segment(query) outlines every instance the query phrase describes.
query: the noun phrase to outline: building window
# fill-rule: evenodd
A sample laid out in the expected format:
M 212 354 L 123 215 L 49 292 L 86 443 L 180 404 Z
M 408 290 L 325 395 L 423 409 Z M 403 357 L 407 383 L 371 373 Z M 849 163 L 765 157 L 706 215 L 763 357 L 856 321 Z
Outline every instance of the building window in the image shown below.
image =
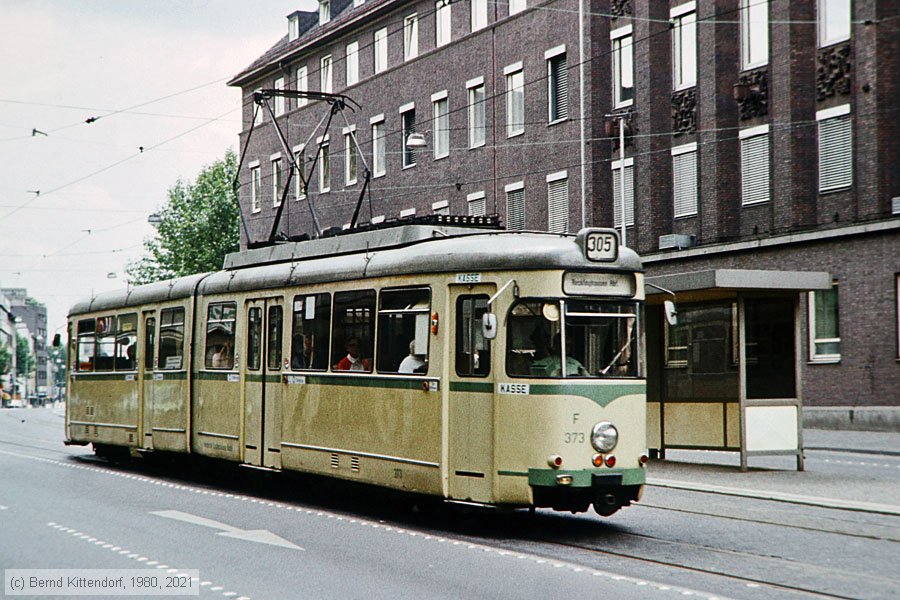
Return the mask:
M 481 29 L 487 26 L 488 14 L 488 4 L 487 0 L 471 0 L 471 31 L 473 32 Z
M 373 147 L 372 161 L 373 177 L 383 176 L 386 171 L 385 164 L 386 152 L 384 124 L 383 118 L 370 121 Z
M 769 126 L 766 125 L 743 130 L 739 133 L 740 141 L 742 205 L 748 205 L 769 201 L 770 170 Z
M 439 215 L 450 215 L 449 202 L 445 200 L 446 201 L 441 201 L 432 203 L 432 213 Z
M 818 127 L 818 154 L 819 192 L 825 192 L 845 188 L 851 186 L 853 182 L 853 167 L 852 124 L 849 103 L 835 108 L 818 111 L 816 115 Z
M 818 30 L 819 46 L 823 47 L 851 38 L 851 0 L 818 0 Z
M 835 362 L 841 359 L 839 321 L 838 285 L 836 281 L 831 289 L 810 292 L 808 296 L 809 309 L 810 360 L 814 362 Z
M 405 168 L 416 165 L 416 151 L 412 148 L 408 147 L 407 142 L 408 136 L 416 131 L 416 127 L 415 110 L 414 105 L 407 105 L 401 108 L 401 141 L 402 167 Z
M 418 21 L 417 14 L 414 13 L 404 18 L 404 60 L 408 61 L 417 57 L 419 44 L 418 39 Z
M 741 0 L 740 18 L 741 30 L 742 69 L 747 69 L 768 64 L 768 53 L 769 35 L 768 0 Z
M 353 7 L 355 8 L 363 5 L 365 1 L 366 0 L 353 0 Z
M 673 9 L 670 13 L 672 28 L 673 84 L 674 89 L 678 90 L 694 86 L 697 78 L 696 21 L 695 2 L 689 2 Z
M 507 230 L 515 230 L 520 231 L 525 229 L 525 207 L 524 182 L 517 182 L 517 183 L 506 185 L 504 189 L 506 194 L 507 224 Z
M 673 164 L 673 181 L 674 217 L 677 218 L 696 215 L 698 210 L 697 169 L 697 143 L 692 143 L 676 147 L 671 149 Z
M 331 54 L 322 58 L 320 62 L 320 91 L 326 93 L 332 93 L 333 88 L 332 83 L 332 59 Z
M 434 157 L 436 159 L 448 157 L 450 148 L 450 137 L 449 114 L 447 92 L 445 91 L 432 96 L 433 112 L 433 122 L 432 127 L 433 135 Z
M 250 185 L 251 207 L 252 212 L 259 212 L 261 209 L 261 200 L 260 196 L 261 188 L 261 179 L 260 168 L 258 164 L 250 166 Z
M 565 170 L 557 173 L 551 174 L 546 177 L 547 184 L 548 212 L 548 231 L 555 233 L 567 233 L 569 230 L 569 193 L 567 173 Z
M 359 80 L 359 43 L 356 41 L 346 45 L 346 85 L 348 86 L 355 85 Z
M 280 154 L 279 154 L 272 157 L 271 161 L 272 167 L 272 183 L 273 203 L 273 207 L 277 207 L 281 205 L 282 183 L 282 162 Z
M 504 69 L 504 73 L 506 78 L 506 99 L 507 137 L 512 137 L 524 133 L 524 114 L 525 110 L 524 95 L 524 77 L 522 67 L 522 62 L 509 66 Z
M 319 176 L 318 180 L 320 193 L 324 193 L 330 191 L 330 149 L 329 138 L 326 134 L 325 138 L 320 138 L 316 141 L 319 145 L 319 164 L 318 172 Z
M 509 15 L 511 16 L 525 10 L 527 6 L 526 0 L 509 0 Z
M 285 97 L 281 95 L 276 95 L 274 98 L 274 112 L 276 116 L 284 115 L 285 111 Z M 284 90 L 284 78 L 277 78 L 274 83 L 274 90 Z
M 613 193 L 614 219 L 614 226 L 618 228 L 622 226 L 622 206 L 623 202 L 622 195 L 622 180 L 624 176 L 624 198 L 625 226 L 633 226 L 635 209 L 634 200 L 634 171 L 633 158 L 626 158 L 624 161 L 624 173 L 622 167 L 622 160 L 613 161 L 611 165 L 613 185 L 612 186 Z
M 388 68 L 388 57 L 387 38 L 388 40 L 387 28 L 382 28 L 374 32 L 374 71 L 376 74 L 382 72 Z
M 357 147 L 355 141 L 355 126 L 350 126 L 352 127 L 344 129 L 345 170 L 345 184 L 348 186 L 357 183 Z
M 479 191 L 467 195 L 468 216 L 482 216 L 486 215 L 486 206 L 485 191 Z
M 306 66 L 302 66 L 297 69 L 296 74 L 296 88 L 298 92 L 306 92 L 309 90 L 308 85 L 308 70 Z M 297 106 L 300 107 L 306 106 L 308 102 L 308 98 L 298 98 Z
M 560 122 L 568 118 L 568 75 L 566 51 L 565 45 L 545 52 L 545 57 L 547 61 L 548 75 L 548 119 L 550 123 Z
M 633 51 L 632 43 L 633 39 L 631 25 L 612 31 L 610 35 L 612 42 L 613 92 L 614 107 L 618 108 L 632 105 L 634 96 Z
M 296 15 L 292 15 L 288 18 L 289 24 L 289 41 L 296 40 L 299 36 L 299 15 L 295 14 Z
M 483 82 L 483 76 L 467 82 L 468 94 L 468 128 L 469 148 L 482 147 L 485 143 L 486 118 L 485 105 L 485 90 Z
M 330 0 L 319 0 L 319 25 L 322 25 L 330 21 Z
M 435 43 L 436 47 L 442 46 L 450 42 L 451 38 L 451 5 L 450 0 L 438 0 L 436 3 L 435 15 L 436 21 L 435 30 L 436 34 Z
M 306 199 L 307 188 L 304 182 L 306 175 L 304 171 L 305 167 L 305 153 L 304 146 L 301 145 L 294 148 L 294 156 L 296 167 L 299 171 L 295 176 L 295 200 Z

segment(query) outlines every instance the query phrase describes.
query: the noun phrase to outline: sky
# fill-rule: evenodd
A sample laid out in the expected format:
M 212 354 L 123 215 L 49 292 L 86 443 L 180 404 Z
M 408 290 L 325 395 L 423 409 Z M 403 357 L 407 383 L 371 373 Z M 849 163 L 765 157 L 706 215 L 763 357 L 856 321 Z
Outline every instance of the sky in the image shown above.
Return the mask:
M 0 136 L 0 287 L 27 288 L 29 295 L 48 307 L 48 337 L 63 329 L 69 306 L 91 294 L 126 287 L 125 265 L 143 256 L 143 240 L 154 234 L 146 219 L 166 202 L 167 190 L 179 180 L 193 180 L 203 167 L 223 157 L 228 147 L 238 150 L 241 91 L 225 84 L 287 33 L 287 15 L 297 9 L 313 10 L 316 0 L 2 0 L 0 11 Z M 84 120 L 100 116 L 90 125 Z

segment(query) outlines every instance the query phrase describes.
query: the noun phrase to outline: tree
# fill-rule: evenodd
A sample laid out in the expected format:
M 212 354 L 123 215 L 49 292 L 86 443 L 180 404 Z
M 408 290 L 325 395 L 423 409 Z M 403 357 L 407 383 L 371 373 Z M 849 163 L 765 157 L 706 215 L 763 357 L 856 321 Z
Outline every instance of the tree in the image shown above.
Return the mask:
M 12 359 L 12 354 L 9 349 L 6 345 L 0 345 L 0 376 L 4 375 L 8 373 L 11 367 Z
M 145 256 L 138 261 L 130 263 L 126 268 L 130 284 L 137 285 L 185 275 L 221 269 L 226 254 L 239 250 L 240 230 L 240 217 L 237 199 L 232 187 L 237 167 L 237 156 L 230 148 L 223 158 L 203 168 L 194 183 L 179 179 L 168 192 L 168 200 L 159 212 L 161 218 L 155 236 L 144 241 Z
M 35 363 L 35 358 L 27 338 L 21 336 L 17 336 L 16 343 L 16 368 L 17 376 L 24 377 L 28 377 L 34 371 Z

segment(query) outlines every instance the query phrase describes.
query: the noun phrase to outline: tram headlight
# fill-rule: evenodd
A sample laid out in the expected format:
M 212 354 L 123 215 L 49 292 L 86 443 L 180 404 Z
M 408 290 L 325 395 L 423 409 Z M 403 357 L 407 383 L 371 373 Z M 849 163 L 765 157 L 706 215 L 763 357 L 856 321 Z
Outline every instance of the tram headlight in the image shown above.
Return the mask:
M 604 421 L 596 424 L 592 429 L 591 438 L 591 442 L 593 446 L 598 452 L 605 453 L 612 451 L 616 446 L 618 439 L 618 431 L 612 423 Z

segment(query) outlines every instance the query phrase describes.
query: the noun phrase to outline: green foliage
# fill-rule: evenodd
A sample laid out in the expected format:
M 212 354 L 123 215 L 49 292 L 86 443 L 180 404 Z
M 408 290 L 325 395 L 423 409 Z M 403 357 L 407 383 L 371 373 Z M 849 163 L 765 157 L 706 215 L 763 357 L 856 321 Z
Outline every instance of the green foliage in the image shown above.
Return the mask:
M 11 367 L 12 358 L 12 354 L 9 349 L 6 345 L 0 345 L 0 375 L 4 375 L 8 373 Z
M 23 337 L 17 337 L 16 342 L 16 370 L 17 376 L 26 377 L 33 373 L 35 365 L 35 358 L 27 338 Z
M 137 285 L 185 275 L 222 269 L 225 254 L 239 250 L 240 230 L 240 218 L 237 200 L 231 186 L 237 170 L 237 156 L 230 148 L 223 158 L 203 168 L 194 183 L 178 180 L 168 193 L 168 201 L 159 212 L 162 220 L 154 237 L 144 241 L 146 255 L 138 261 L 129 264 L 126 269 L 130 284 Z

